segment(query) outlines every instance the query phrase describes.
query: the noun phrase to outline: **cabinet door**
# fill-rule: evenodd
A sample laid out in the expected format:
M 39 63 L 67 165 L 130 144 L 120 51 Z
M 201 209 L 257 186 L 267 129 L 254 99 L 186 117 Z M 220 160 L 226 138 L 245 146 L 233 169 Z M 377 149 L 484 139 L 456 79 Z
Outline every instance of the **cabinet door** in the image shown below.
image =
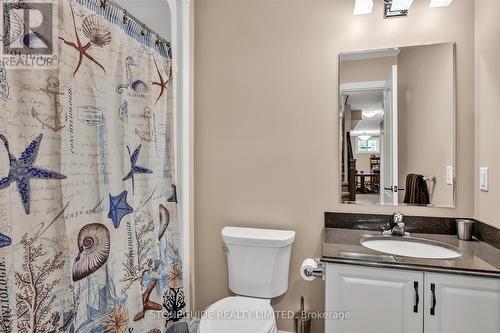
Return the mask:
M 500 279 L 491 279 L 441 274 L 425 273 L 425 333 L 469 333 L 473 332 L 484 333 L 500 333 Z
M 326 264 L 326 297 L 325 304 L 326 310 L 329 315 L 335 312 L 350 312 L 350 319 L 345 320 L 331 319 L 325 319 L 325 333 L 423 333 L 423 299 L 422 295 L 423 279 L 423 273 L 403 270 L 370 268 L 351 265 Z

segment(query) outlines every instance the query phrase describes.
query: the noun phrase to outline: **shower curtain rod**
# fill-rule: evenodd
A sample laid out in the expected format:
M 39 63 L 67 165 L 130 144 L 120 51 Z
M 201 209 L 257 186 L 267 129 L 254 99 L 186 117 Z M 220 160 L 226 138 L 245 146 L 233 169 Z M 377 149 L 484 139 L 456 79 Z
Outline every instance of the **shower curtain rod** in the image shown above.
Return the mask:
M 162 42 L 170 46 L 170 41 L 169 41 L 161 36 L 153 30 L 150 28 L 144 23 L 131 14 L 124 8 L 112 0 L 100 0 L 101 6 L 104 10 L 106 10 L 108 5 L 114 6 L 116 8 L 122 12 L 123 12 L 124 16 L 124 21 L 129 19 L 133 21 L 140 26 L 149 33 L 156 36 L 159 42 Z

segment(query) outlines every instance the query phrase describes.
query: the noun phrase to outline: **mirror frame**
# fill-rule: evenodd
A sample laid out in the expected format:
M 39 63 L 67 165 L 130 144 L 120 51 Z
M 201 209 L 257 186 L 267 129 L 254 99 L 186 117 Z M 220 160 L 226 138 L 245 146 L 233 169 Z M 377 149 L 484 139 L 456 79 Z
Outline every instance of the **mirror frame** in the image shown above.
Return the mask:
M 370 49 L 343 51 L 338 54 L 337 95 L 337 108 L 336 112 L 338 136 L 337 136 L 338 162 L 337 160 L 338 171 L 337 178 L 338 184 L 337 188 L 338 192 L 338 200 L 341 205 L 354 205 L 380 207 L 409 207 L 453 209 L 457 208 L 457 189 L 458 163 L 457 154 L 458 132 L 457 121 L 459 108 L 458 97 L 458 85 L 457 42 L 438 42 L 436 43 L 416 44 Z M 407 48 L 423 46 L 443 45 L 444 44 L 451 44 L 453 52 L 453 120 L 452 125 L 453 137 L 452 141 L 453 149 L 453 162 L 454 166 L 453 189 L 453 201 L 451 205 L 444 205 L 436 206 L 432 204 L 426 205 L 420 205 L 401 203 L 397 205 L 380 203 L 372 204 L 361 202 L 347 202 L 342 200 L 342 146 L 343 142 L 342 129 L 342 117 L 341 113 L 342 107 L 342 93 L 341 89 L 342 83 L 341 79 L 342 69 L 342 56 L 346 54 L 383 51 L 390 49 L 401 48 Z

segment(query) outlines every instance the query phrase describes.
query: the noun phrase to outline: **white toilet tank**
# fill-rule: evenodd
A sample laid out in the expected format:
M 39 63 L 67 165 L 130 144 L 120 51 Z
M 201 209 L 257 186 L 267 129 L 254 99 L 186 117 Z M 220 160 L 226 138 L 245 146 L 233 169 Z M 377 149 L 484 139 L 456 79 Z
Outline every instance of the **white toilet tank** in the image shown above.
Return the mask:
M 288 288 L 289 270 L 291 251 L 295 236 L 295 231 L 229 227 L 225 227 L 222 231 L 222 235 L 226 248 L 228 265 L 229 289 L 234 293 L 238 295 L 270 299 L 284 294 Z

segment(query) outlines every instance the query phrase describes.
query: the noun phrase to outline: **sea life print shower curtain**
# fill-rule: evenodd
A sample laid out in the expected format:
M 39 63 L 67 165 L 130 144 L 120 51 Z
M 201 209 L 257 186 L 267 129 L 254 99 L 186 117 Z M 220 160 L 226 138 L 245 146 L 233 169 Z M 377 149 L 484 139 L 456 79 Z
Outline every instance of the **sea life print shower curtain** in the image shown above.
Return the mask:
M 56 2 L 58 19 L 53 21 L 58 49 L 56 56 L 57 66 L 50 69 L 12 69 L 0 64 L 0 332 L 139 333 L 157 333 L 175 329 L 185 315 L 186 300 L 184 295 L 181 252 L 181 227 L 178 220 L 175 162 L 175 114 L 173 106 L 172 61 L 169 45 L 157 39 L 115 7 L 101 0 L 60 0 Z

